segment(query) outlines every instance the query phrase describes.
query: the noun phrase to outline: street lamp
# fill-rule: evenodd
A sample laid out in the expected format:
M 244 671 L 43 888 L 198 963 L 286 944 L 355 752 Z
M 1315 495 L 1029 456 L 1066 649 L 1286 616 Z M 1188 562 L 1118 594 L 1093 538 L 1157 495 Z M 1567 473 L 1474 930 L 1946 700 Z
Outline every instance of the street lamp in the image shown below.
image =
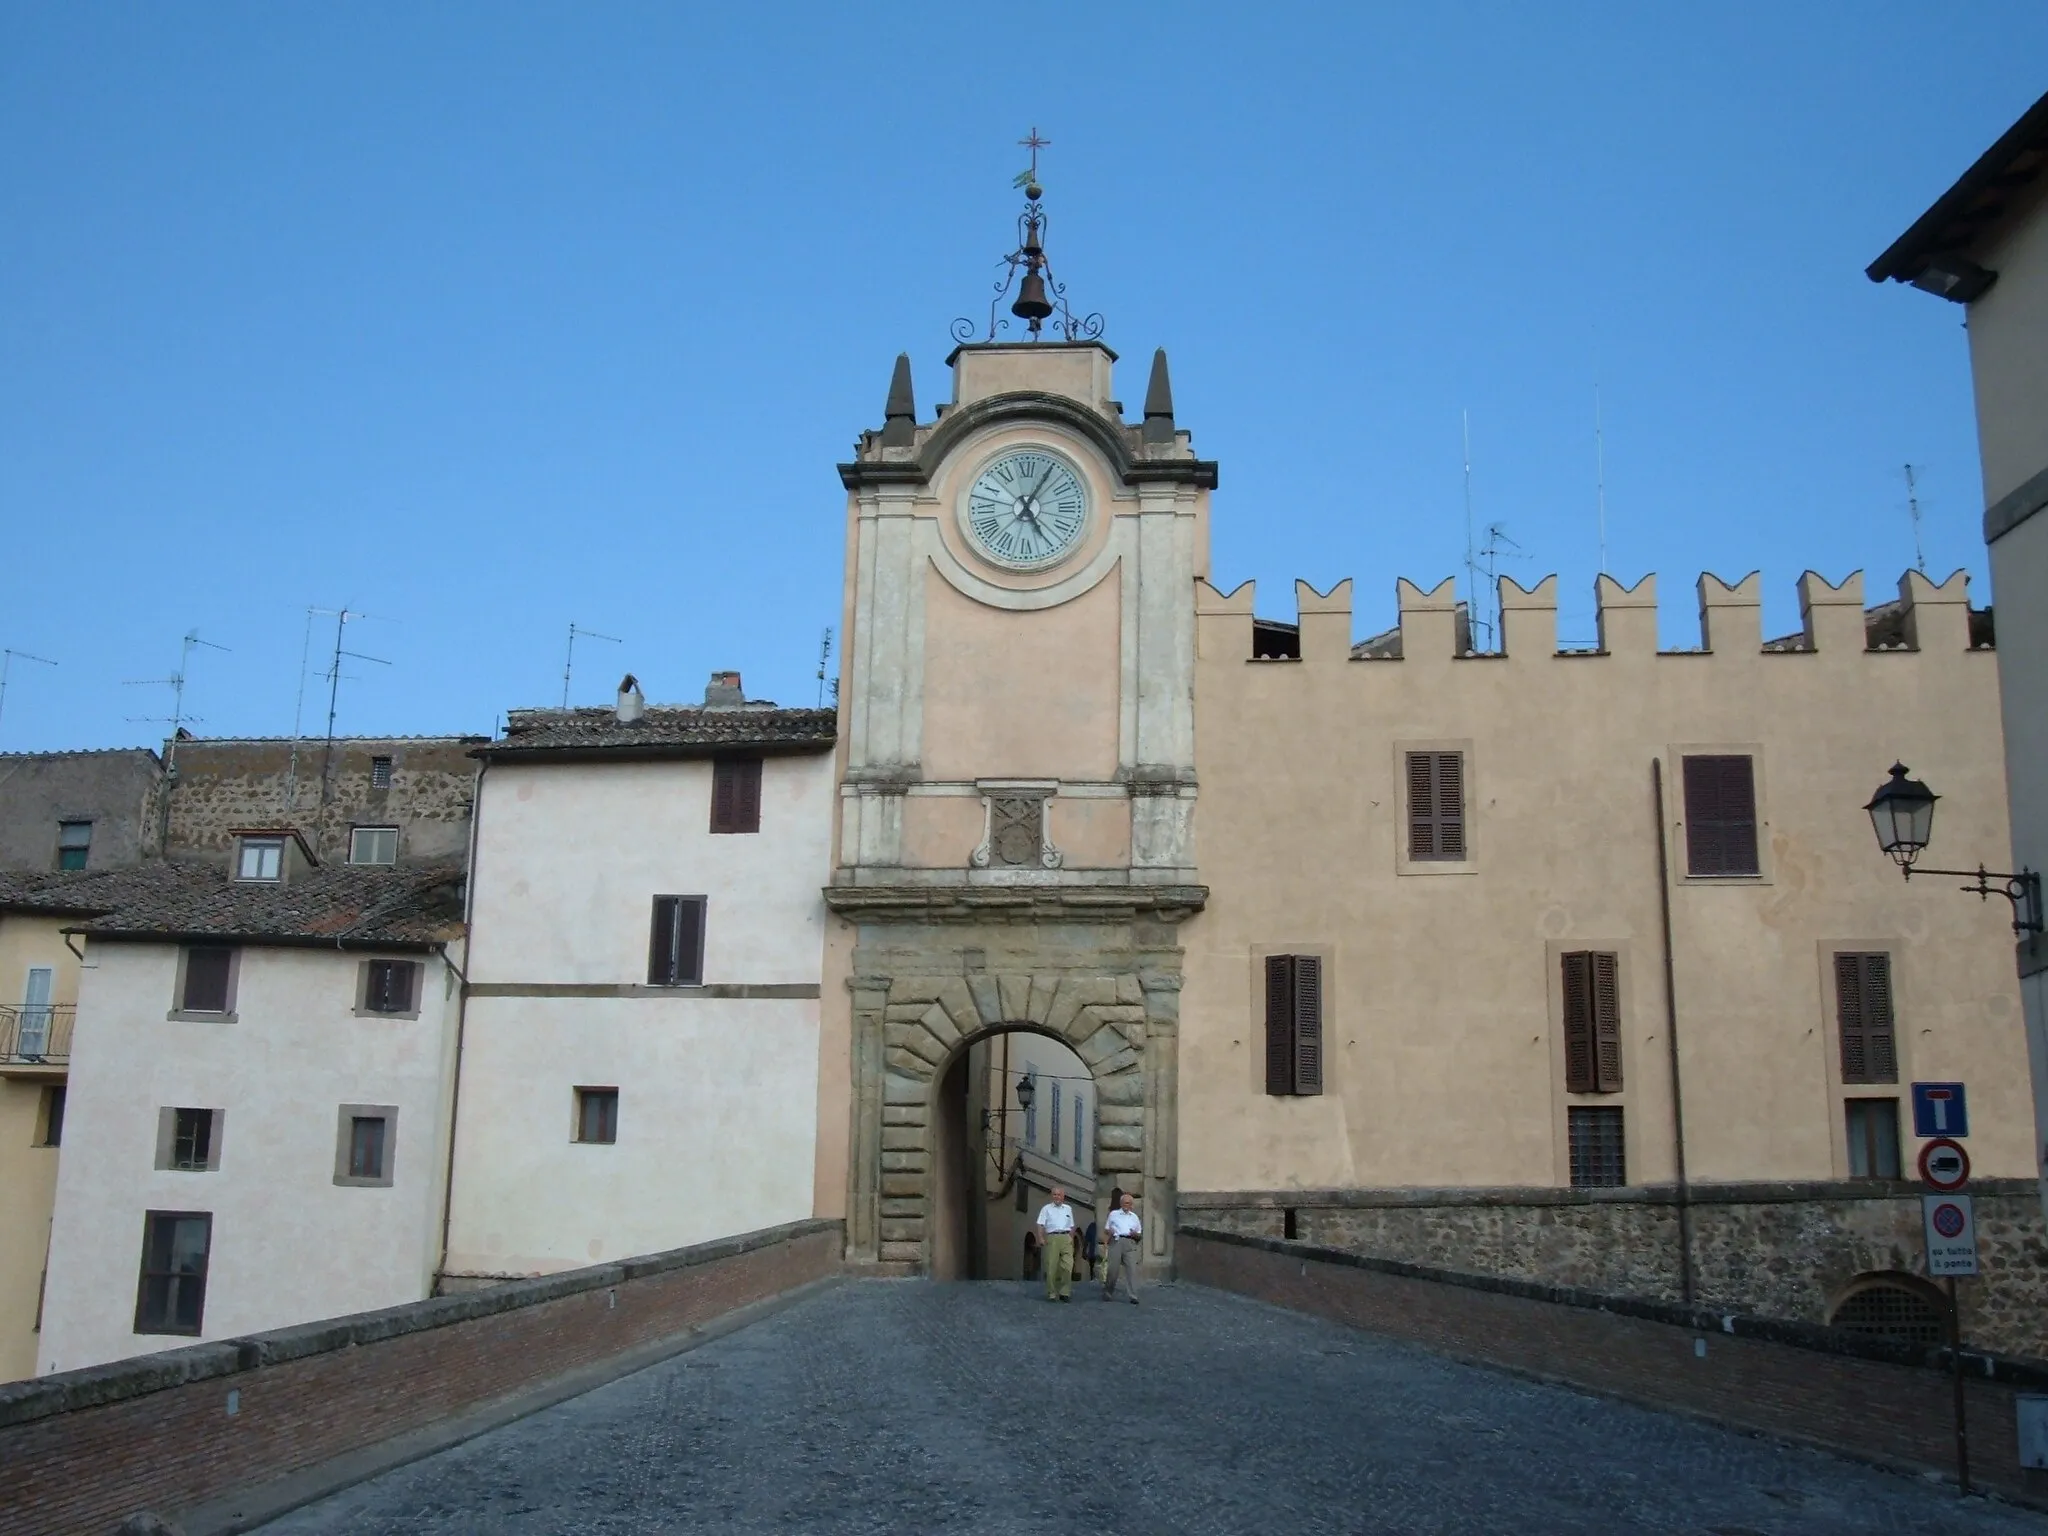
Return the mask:
M 1026 1075 L 1020 1078 L 1015 1088 L 1015 1094 L 1021 1108 L 1028 1112 L 1035 1098 L 1035 1083 L 1032 1076 Z
M 1880 786 L 1866 806 L 1881 850 L 1900 865 L 1904 878 L 1912 878 L 1916 859 L 1931 842 L 1931 826 L 1936 801 L 1940 798 L 1925 785 L 1908 777 L 1909 770 L 1901 763 L 1894 763 L 1887 782 Z M 2013 931 L 2022 935 L 2043 933 L 2041 880 L 2038 874 L 2028 869 L 2016 874 L 1990 872 L 1981 863 L 1976 870 L 1919 869 L 1919 874 L 1974 878 L 1977 883 L 1958 888 L 1964 893 L 1979 895 L 1983 901 L 1993 894 L 2005 895 L 2014 909 Z

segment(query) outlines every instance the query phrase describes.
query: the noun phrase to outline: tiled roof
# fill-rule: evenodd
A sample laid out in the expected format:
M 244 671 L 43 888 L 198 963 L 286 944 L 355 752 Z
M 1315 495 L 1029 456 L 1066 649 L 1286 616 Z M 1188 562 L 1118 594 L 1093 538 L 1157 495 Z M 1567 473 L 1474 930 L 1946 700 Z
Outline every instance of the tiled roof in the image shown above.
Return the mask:
M 130 868 L 99 873 L 0 876 L 0 908 L 81 917 L 76 930 L 93 936 L 134 938 L 211 937 L 336 944 L 341 947 L 421 946 L 461 936 L 463 869 L 449 864 L 377 868 L 344 865 L 305 870 L 283 884 L 232 881 L 225 863 L 152 862 Z
M 711 751 L 749 748 L 789 752 L 828 750 L 836 740 L 836 712 L 830 709 L 796 709 L 746 705 L 730 707 L 651 706 L 635 722 L 622 722 L 611 708 L 513 710 L 508 716 L 505 737 L 477 749 L 474 755 L 491 759 L 592 752 L 625 756 L 702 755 Z

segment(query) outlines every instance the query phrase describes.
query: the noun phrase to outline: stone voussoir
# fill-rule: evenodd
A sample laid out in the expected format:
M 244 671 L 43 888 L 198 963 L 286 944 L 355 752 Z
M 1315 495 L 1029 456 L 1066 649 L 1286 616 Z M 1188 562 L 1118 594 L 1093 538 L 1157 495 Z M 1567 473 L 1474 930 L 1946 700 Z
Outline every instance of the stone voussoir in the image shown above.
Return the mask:
M 998 976 L 998 993 L 1003 1022 L 1016 1023 L 1029 1022 L 1029 1005 L 1032 988 L 1032 979 L 1028 974 L 1014 973 L 1003 973 Z
M 1004 1022 L 998 977 L 986 972 L 976 972 L 964 978 L 980 1027 L 987 1027 Z
M 920 1114 L 924 1114 L 930 1091 L 928 1069 L 911 1072 L 888 1071 L 884 1076 L 883 1097 L 885 1106 L 917 1108 Z M 927 1066 L 920 1061 L 919 1068 Z

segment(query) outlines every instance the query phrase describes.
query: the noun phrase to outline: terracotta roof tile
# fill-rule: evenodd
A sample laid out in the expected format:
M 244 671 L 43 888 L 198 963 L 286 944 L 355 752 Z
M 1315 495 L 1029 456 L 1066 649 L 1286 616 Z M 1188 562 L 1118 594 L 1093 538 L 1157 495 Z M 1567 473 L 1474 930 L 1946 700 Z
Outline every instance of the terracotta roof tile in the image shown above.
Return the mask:
M 702 755 L 712 751 L 751 748 L 769 751 L 823 751 L 836 741 L 836 712 L 830 709 L 793 709 L 764 706 L 710 707 L 652 706 L 633 722 L 622 722 L 612 708 L 514 710 L 508 715 L 505 737 L 477 749 L 474 755 L 494 759 L 590 752 L 629 755 Z

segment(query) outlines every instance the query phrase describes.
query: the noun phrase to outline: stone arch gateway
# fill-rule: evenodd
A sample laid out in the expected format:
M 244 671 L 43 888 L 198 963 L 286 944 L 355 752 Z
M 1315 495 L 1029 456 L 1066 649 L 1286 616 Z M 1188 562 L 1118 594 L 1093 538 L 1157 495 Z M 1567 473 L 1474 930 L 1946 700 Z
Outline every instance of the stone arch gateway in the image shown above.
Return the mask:
M 904 893 L 841 887 L 827 891 L 828 902 L 858 930 L 852 964 L 853 1100 L 849 1178 L 848 1259 L 928 1274 L 937 1213 L 938 1092 L 948 1067 L 971 1040 L 1002 1029 L 1038 1031 L 1066 1043 L 1094 1074 L 1097 1129 L 1093 1170 L 1099 1197 L 1116 1183 L 1143 1195 L 1146 1266 L 1157 1274 L 1171 1267 L 1174 1212 L 1178 1030 L 1181 954 L 1173 926 L 1203 903 L 1200 887 L 1122 887 L 1077 905 L 1071 891 L 950 891 L 904 912 Z

